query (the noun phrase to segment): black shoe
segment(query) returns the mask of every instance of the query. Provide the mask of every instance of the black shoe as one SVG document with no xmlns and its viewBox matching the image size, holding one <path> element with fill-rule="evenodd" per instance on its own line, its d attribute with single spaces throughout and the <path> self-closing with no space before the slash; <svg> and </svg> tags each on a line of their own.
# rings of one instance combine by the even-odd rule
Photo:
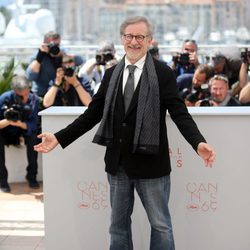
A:
<svg viewBox="0 0 250 250">
<path fill-rule="evenodd" d="M 40 187 L 40 186 L 36 179 L 30 179 L 26 178 L 29 184 L 29 187 L 33 189 L 39 189 Z"/>
<path fill-rule="evenodd" d="M 6 193 L 10 193 L 10 187 L 7 181 L 3 181 L 5 182 L 1 182 L 0 189 L 1 191 Z"/>
</svg>

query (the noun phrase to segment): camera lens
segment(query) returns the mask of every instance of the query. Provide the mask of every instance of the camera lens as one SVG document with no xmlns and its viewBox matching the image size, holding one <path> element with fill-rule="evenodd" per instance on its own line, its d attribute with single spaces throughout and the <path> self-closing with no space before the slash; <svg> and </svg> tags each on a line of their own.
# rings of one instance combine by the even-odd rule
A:
<svg viewBox="0 0 250 250">
<path fill-rule="evenodd" d="M 48 44 L 49 49 L 49 53 L 53 55 L 58 55 L 60 51 L 60 49 L 58 45 L 53 43 L 49 43 L 51 44 Z"/>
<path fill-rule="evenodd" d="M 99 54 L 97 54 L 96 57 L 96 64 L 98 65 L 102 65 L 103 64 L 102 60 L 102 56 Z"/>
<path fill-rule="evenodd" d="M 107 62 L 113 59 L 115 57 L 110 53 L 108 53 L 104 55 L 104 59 L 106 63 Z"/>
<path fill-rule="evenodd" d="M 4 112 L 4 118 L 8 119 L 6 120 L 15 121 L 22 120 L 22 111 L 21 106 L 17 104 L 13 104 L 11 107 L 7 108 Z"/>
<path fill-rule="evenodd" d="M 198 101 L 199 100 L 198 96 L 198 92 L 196 91 L 194 91 L 192 92 L 186 96 L 186 100 L 192 103 L 194 103 Z"/>
<path fill-rule="evenodd" d="M 64 75 L 70 77 L 72 77 L 74 73 L 75 69 L 72 67 L 66 67 L 68 68 L 64 68 Z"/>
<path fill-rule="evenodd" d="M 210 100 L 206 98 L 206 99 L 201 100 L 200 105 L 201 106 L 211 106 Z"/>
<path fill-rule="evenodd" d="M 179 58 L 178 62 L 182 65 L 186 66 L 189 65 L 189 53 L 181 53 L 179 57 Z"/>
</svg>

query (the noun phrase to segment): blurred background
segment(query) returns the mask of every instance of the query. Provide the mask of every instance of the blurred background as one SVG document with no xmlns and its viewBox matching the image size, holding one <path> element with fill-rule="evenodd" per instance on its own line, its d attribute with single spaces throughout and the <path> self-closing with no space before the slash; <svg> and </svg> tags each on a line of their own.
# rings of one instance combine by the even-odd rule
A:
<svg viewBox="0 0 250 250">
<path fill-rule="evenodd" d="M 155 29 L 155 38 L 158 42 L 163 58 L 180 47 L 183 41 L 187 38 L 196 40 L 200 49 L 199 53 L 203 55 L 210 47 L 231 46 L 236 46 L 242 48 L 249 46 L 250 40 L 250 4 L 249 0 L 72 0 L 68 1 L 60 0 L 0 0 L 0 63 L 13 55 L 19 60 L 26 61 L 32 53 L 33 49 L 38 47 L 42 40 L 44 33 L 50 30 L 56 30 L 62 35 L 62 44 L 75 50 L 83 56 L 86 60 L 94 54 L 99 43 L 104 40 L 111 40 L 115 43 L 118 54 L 122 54 L 122 49 L 120 45 L 119 26 L 123 20 L 127 17 L 135 15 L 145 15 L 153 22 Z"/>
</svg>

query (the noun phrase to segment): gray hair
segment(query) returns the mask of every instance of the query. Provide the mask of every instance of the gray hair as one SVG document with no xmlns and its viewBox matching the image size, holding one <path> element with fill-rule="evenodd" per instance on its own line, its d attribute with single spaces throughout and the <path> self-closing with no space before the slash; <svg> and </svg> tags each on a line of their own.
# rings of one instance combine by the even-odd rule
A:
<svg viewBox="0 0 250 250">
<path fill-rule="evenodd" d="M 108 40 L 107 41 L 103 41 L 100 45 L 98 51 L 101 52 L 112 52 L 110 53 L 115 54 L 115 47 L 113 42 Z"/>
<path fill-rule="evenodd" d="M 51 31 L 47 32 L 44 36 L 44 42 L 47 42 L 48 39 L 53 39 L 54 40 L 62 38 L 61 37 L 59 33 L 55 31 Z"/>
<path fill-rule="evenodd" d="M 23 76 L 15 76 L 12 81 L 11 86 L 12 89 L 15 90 L 19 90 L 30 89 L 31 87 L 31 82 L 28 81 L 26 77 L 22 75 Z"/>
<path fill-rule="evenodd" d="M 227 76 L 223 74 L 217 74 L 215 75 L 211 78 L 209 82 L 209 86 L 211 86 L 214 80 L 219 80 L 224 81 L 228 86 L 229 81 Z"/>
<path fill-rule="evenodd" d="M 134 16 L 136 17 L 131 17 L 127 19 L 121 24 L 120 29 L 120 35 L 122 36 L 124 33 L 124 31 L 128 25 L 134 24 L 142 22 L 145 23 L 148 29 L 148 33 L 147 35 L 151 36 L 152 39 L 153 35 L 153 25 L 151 23 L 146 17 L 142 16 Z"/>
</svg>

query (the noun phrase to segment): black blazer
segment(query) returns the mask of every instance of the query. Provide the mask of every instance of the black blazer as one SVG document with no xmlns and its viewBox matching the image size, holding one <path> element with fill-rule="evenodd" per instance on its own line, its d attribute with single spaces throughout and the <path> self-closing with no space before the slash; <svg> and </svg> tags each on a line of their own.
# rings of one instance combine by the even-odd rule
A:
<svg viewBox="0 0 250 250">
<path fill-rule="evenodd" d="M 113 144 L 107 147 L 105 156 L 106 172 L 115 175 L 121 164 L 129 177 L 136 178 L 157 178 L 165 175 L 169 175 L 171 171 L 169 152 L 169 148 L 167 136 L 166 117 L 166 111 L 168 111 L 171 117 L 184 137 L 196 151 L 199 142 L 205 142 L 204 138 L 201 134 L 182 100 L 179 96 L 175 78 L 173 71 L 164 63 L 156 60 L 154 61 L 159 83 L 160 99 L 160 140 L 159 153 L 156 155 L 149 155 L 137 153 L 132 153 L 134 132 L 135 128 L 137 105 L 140 81 L 136 89 L 129 108 L 125 115 L 122 91 L 122 82 L 118 83 L 119 87 L 114 114 L 114 135 Z M 101 120 L 103 112 L 105 97 L 109 83 L 114 67 L 106 71 L 99 89 L 86 111 L 81 115 L 72 123 L 65 128 L 54 134 L 61 145 L 64 148 L 93 127 Z"/>
</svg>

